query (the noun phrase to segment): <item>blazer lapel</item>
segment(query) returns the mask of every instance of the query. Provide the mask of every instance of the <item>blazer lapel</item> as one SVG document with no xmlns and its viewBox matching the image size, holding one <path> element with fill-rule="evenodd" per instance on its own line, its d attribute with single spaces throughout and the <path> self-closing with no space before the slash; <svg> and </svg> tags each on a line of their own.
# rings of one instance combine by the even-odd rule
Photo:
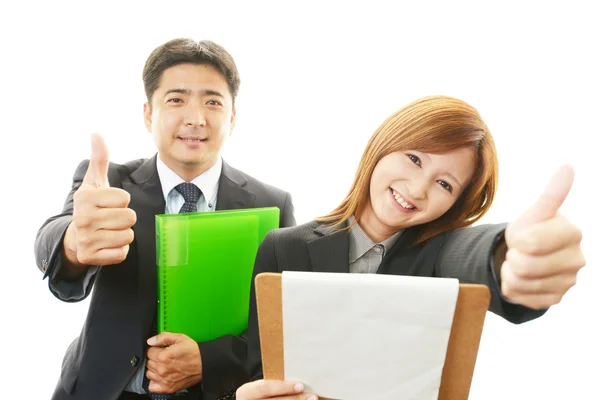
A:
<svg viewBox="0 0 600 400">
<path fill-rule="evenodd" d="M 156 313 L 157 291 L 155 221 L 155 215 L 165 213 L 165 202 L 156 166 L 156 155 L 143 164 L 130 175 L 131 181 L 123 181 L 123 188 L 130 193 L 131 198 L 129 207 L 135 211 L 137 216 L 137 221 L 133 228 L 135 240 L 135 248 L 137 252 L 138 268 L 138 306 L 140 322 L 139 326 L 143 335 L 147 335 L 150 329 Z"/>
<path fill-rule="evenodd" d="M 415 228 L 407 228 L 400 236 L 397 241 L 383 259 L 377 273 L 382 274 L 404 275 L 411 276 L 431 276 L 428 272 L 422 268 L 418 268 L 421 263 L 414 262 L 421 248 L 414 245 L 414 241 L 418 232 Z M 433 262 L 426 262 L 427 270 L 434 268 Z"/>
<path fill-rule="evenodd" d="M 319 237 L 307 243 L 312 267 L 314 272 L 324 272 L 349 273 L 349 231 L 341 230 L 347 226 L 346 222 L 340 227 L 334 228 L 321 224 L 313 232 Z"/>
<path fill-rule="evenodd" d="M 231 167 L 223 160 L 222 170 L 218 188 L 216 210 L 225 210 L 251 208 L 253 207 L 255 198 L 254 194 L 246 188 L 247 180 L 244 175 L 237 170 Z"/>
</svg>

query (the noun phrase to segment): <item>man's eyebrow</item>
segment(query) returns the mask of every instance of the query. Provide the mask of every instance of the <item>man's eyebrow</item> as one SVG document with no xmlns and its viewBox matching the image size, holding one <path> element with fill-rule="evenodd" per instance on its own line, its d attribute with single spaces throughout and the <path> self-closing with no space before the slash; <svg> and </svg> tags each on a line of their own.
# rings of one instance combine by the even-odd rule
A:
<svg viewBox="0 0 600 400">
<path fill-rule="evenodd" d="M 177 88 L 171 88 L 173 89 L 169 89 L 165 92 L 165 96 L 172 93 L 178 93 L 188 95 L 189 95 L 193 92 L 189 89 Z M 220 92 L 216 90 L 208 89 L 204 90 L 199 91 L 201 95 L 212 95 L 217 96 L 222 98 L 226 97 Z"/>
<path fill-rule="evenodd" d="M 226 98 L 225 97 L 220 91 L 208 89 L 206 90 L 201 91 L 201 94 L 206 95 L 212 95 L 217 96 L 222 98 Z"/>
<path fill-rule="evenodd" d="M 176 93 L 184 94 L 188 95 L 192 93 L 191 92 L 189 89 L 175 88 L 171 88 L 173 89 L 169 89 L 165 92 L 165 96 L 169 95 L 167 94 Z"/>
</svg>

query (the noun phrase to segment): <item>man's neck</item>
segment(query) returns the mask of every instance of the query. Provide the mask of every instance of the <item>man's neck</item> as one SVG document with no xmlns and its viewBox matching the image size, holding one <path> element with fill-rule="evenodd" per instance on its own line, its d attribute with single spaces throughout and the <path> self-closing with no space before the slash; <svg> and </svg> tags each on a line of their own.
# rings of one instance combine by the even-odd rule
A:
<svg viewBox="0 0 600 400">
<path fill-rule="evenodd" d="M 173 165 L 170 162 L 166 161 L 161 157 L 161 161 L 171 170 L 185 181 L 190 182 L 198 177 L 214 166 L 220 159 L 219 157 L 215 160 L 197 165 L 183 165 L 181 164 Z"/>
</svg>

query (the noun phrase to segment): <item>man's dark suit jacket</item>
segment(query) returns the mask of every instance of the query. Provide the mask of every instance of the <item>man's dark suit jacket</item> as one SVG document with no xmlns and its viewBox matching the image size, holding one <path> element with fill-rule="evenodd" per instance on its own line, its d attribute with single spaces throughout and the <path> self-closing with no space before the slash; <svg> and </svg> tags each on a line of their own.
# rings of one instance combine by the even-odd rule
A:
<svg viewBox="0 0 600 400">
<path fill-rule="evenodd" d="M 505 224 L 499 225 L 484 225 L 451 231 L 443 233 L 429 240 L 422 246 L 413 246 L 416 232 L 415 228 L 406 229 L 384 257 L 377 273 L 382 274 L 433 277 L 448 277 L 457 278 L 462 283 L 475 283 L 488 285 L 492 296 L 490 306 L 491 311 L 514 323 L 521 323 L 541 316 L 546 310 L 536 311 L 507 301 L 501 294 L 499 284 L 496 278 L 493 266 L 493 256 L 495 247 L 499 241 L 503 240 Z M 253 380 L 262 378 L 262 367 L 254 282 L 255 276 L 262 272 L 303 271 L 349 273 L 349 232 L 346 223 L 336 228 L 313 221 L 299 226 L 271 231 L 260 245 L 255 262 L 251 293 L 249 322 L 247 334 L 248 358 L 248 372 Z"/>
<path fill-rule="evenodd" d="M 137 221 L 133 228 L 135 237 L 125 261 L 117 265 L 101 267 L 95 277 L 94 288 L 86 320 L 80 335 L 69 347 L 64 358 L 60 378 L 52 400 L 116 400 L 143 361 L 147 347 L 146 341 L 151 335 L 151 328 L 156 311 L 155 215 L 165 213 L 165 203 L 156 167 L 156 156 L 148 160 L 141 159 L 122 165 L 110 163 L 108 175 L 110 186 L 125 189 L 131 196 L 129 207 L 137 213 Z M 207 342 L 199 343 L 203 366 L 203 381 L 189 390 L 194 399 L 214 400 L 234 390 L 248 379 L 244 366 L 246 351 L 245 338 L 229 335 Z M 290 193 L 260 182 L 223 162 L 222 172 L 219 180 L 216 210 L 277 206 L 280 210 L 280 227 L 296 225 Z M 72 220 L 74 193 L 81 184 L 90 161 L 81 162 L 74 175 L 72 189 L 68 196 L 62 213 L 46 221 L 37 234 L 35 245 L 36 263 L 46 277 L 54 278 L 62 255 L 62 242 L 67 227 Z M 84 296 L 88 296 L 92 287 L 91 283 Z"/>
</svg>

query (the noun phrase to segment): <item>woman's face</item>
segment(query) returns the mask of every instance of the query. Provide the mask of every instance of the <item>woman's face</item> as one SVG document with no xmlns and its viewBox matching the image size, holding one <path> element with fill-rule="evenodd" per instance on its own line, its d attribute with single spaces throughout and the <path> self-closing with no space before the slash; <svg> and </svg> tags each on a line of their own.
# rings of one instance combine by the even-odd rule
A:
<svg viewBox="0 0 600 400">
<path fill-rule="evenodd" d="M 380 160 L 373 171 L 370 184 L 370 201 L 360 219 L 361 227 L 375 240 L 382 240 L 402 229 L 427 223 L 438 218 L 451 208 L 468 185 L 474 174 L 476 166 L 476 155 L 473 148 L 464 147 L 442 154 L 434 154 L 408 150 L 391 153 Z"/>
</svg>

